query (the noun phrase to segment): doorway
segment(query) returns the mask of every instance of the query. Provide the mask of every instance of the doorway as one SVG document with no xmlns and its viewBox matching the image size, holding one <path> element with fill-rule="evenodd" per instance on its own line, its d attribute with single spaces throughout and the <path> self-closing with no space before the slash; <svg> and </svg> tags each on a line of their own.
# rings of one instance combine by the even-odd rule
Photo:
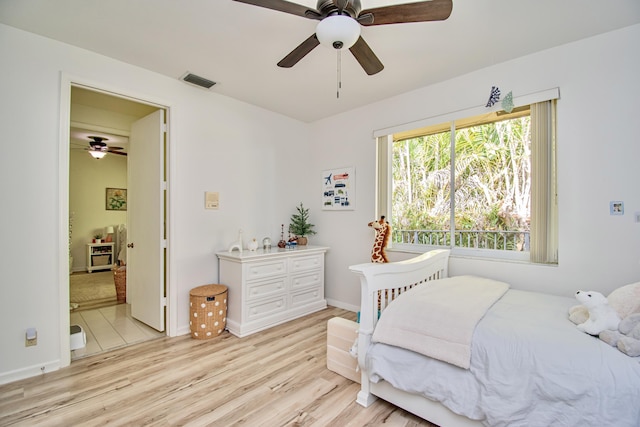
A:
<svg viewBox="0 0 640 427">
<path fill-rule="evenodd" d="M 61 199 L 66 199 L 67 214 L 82 215 L 70 206 L 70 185 L 64 186 L 63 182 L 71 182 L 70 160 L 64 163 L 62 156 L 65 147 L 68 160 L 71 156 L 70 152 L 76 150 L 75 156 L 87 156 L 87 160 L 96 166 L 100 160 L 91 159 L 88 151 L 92 149 L 88 141 L 85 141 L 86 147 L 79 147 L 71 136 L 80 128 L 96 136 L 115 136 L 118 154 L 107 153 L 112 159 L 119 158 L 127 164 L 129 128 L 132 123 L 154 111 L 162 111 L 161 116 L 168 121 L 168 107 L 163 105 L 126 97 L 115 92 L 84 85 L 67 80 L 69 96 L 62 96 L 61 111 L 61 123 L 67 123 L 66 132 L 61 129 L 61 173 L 66 170 L 66 176 L 61 176 Z M 127 176 L 123 184 L 107 185 L 103 182 L 95 187 L 101 201 L 81 230 L 73 230 L 75 235 L 67 244 L 69 250 L 67 254 L 61 254 L 67 265 L 67 280 L 61 280 L 61 302 L 69 303 L 69 270 L 82 271 L 86 262 L 84 245 L 93 240 L 89 230 L 97 228 L 109 231 L 112 226 L 117 234 L 118 226 L 127 225 L 129 213 L 109 212 L 105 204 L 105 190 L 110 187 L 126 189 Z M 70 305 L 66 303 L 66 313 L 61 318 L 61 366 L 70 364 L 69 345 Z M 168 230 L 168 223 L 164 217 L 167 210 L 166 204 L 150 215 L 160 215 L 164 230 Z M 167 294 L 168 282 L 165 286 L 166 275 L 162 274 L 161 280 L 162 304 L 166 305 L 170 299 L 163 296 Z M 161 238 L 162 252 L 162 272 L 166 271 L 164 260 L 169 261 L 168 253 L 164 254 L 167 238 L 166 233 Z M 163 135 L 162 145 L 155 148 L 163 156 L 168 156 L 169 152 L 166 146 L 168 138 Z M 104 262 L 112 263 L 116 266 L 122 261 L 122 254 L 116 252 L 114 247 L 112 258 Z M 126 305 L 116 310 L 125 317 L 131 317 L 131 306 Z M 168 158 L 164 158 L 160 180 L 165 181 Z M 165 330 L 163 316 L 161 327 L 156 329 Z M 65 93 L 65 82 L 63 77 L 62 93 Z M 74 247 L 73 241 L 77 238 L 79 244 Z M 86 182 L 93 183 L 92 178 L 86 178 Z M 61 225 L 61 229 L 68 228 L 68 224 Z M 126 165 L 125 172 L 131 166 Z M 152 333 L 147 336 L 158 336 Z M 162 203 L 166 203 L 165 196 Z M 163 314 L 166 308 L 162 307 Z M 111 236 L 114 241 L 116 236 Z M 163 332 L 158 334 L 167 335 Z M 73 259 L 73 263 L 68 262 Z"/>
</svg>

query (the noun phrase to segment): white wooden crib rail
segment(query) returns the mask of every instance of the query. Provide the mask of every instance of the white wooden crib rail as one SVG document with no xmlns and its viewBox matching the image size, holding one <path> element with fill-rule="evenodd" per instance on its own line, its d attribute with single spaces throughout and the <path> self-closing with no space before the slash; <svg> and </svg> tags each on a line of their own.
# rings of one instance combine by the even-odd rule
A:
<svg viewBox="0 0 640 427">
<path fill-rule="evenodd" d="M 365 364 L 365 355 L 379 315 L 392 300 L 413 287 L 429 281 L 448 277 L 448 261 L 451 250 L 434 250 L 408 260 L 390 263 L 370 263 L 351 266 L 348 268 L 360 277 L 361 287 L 361 306 L 358 345 L 358 363 L 362 372 L 361 389 L 357 401 L 364 406 L 368 406 L 376 399 L 371 394 Z"/>
</svg>

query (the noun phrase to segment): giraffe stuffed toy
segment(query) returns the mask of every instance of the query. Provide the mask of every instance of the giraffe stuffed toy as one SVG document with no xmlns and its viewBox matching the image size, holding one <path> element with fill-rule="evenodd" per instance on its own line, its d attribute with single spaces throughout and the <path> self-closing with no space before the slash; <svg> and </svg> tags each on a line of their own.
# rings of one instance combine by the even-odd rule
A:
<svg viewBox="0 0 640 427">
<path fill-rule="evenodd" d="M 385 216 L 381 216 L 380 220 L 368 223 L 368 226 L 373 228 L 375 231 L 375 236 L 374 243 L 371 254 L 371 262 L 376 263 L 387 263 L 388 261 L 385 251 L 387 245 L 391 234 L 391 225 L 385 220 Z"/>
<path fill-rule="evenodd" d="M 385 216 L 381 216 L 379 220 L 368 223 L 368 226 L 375 230 L 375 234 L 374 243 L 371 254 L 371 263 L 387 263 L 388 261 L 385 250 L 391 235 L 391 225 L 385 220 Z M 380 290 L 378 292 L 378 310 L 381 311 L 382 300 L 383 296 Z M 387 292 L 385 289 L 384 296 L 385 301 L 388 297 Z"/>
</svg>

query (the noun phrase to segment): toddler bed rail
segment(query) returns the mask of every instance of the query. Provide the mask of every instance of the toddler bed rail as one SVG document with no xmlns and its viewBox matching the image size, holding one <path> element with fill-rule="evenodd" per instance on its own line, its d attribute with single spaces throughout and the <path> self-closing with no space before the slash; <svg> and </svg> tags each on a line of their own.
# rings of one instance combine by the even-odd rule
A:
<svg viewBox="0 0 640 427">
<path fill-rule="evenodd" d="M 448 277 L 448 261 L 451 250 L 434 250 L 408 260 L 389 263 L 371 263 L 354 265 L 348 268 L 359 276 L 361 284 L 361 307 L 358 343 L 358 363 L 361 368 L 365 367 L 365 353 L 371 341 L 371 337 L 380 313 L 387 307 L 390 302 L 404 292 L 414 287 L 429 281 Z M 370 393 L 370 385 L 364 369 L 362 370 L 362 389 L 358 396 L 358 403 L 368 407 L 375 399 Z"/>
<path fill-rule="evenodd" d="M 448 277 L 448 265 L 450 250 L 434 250 L 408 260 L 390 263 L 371 263 L 355 265 L 348 268 L 360 278 L 361 288 L 361 307 L 358 340 L 358 363 L 361 373 L 361 389 L 355 401 L 365 407 L 370 405 L 379 397 L 423 418 L 441 425 L 462 427 L 481 426 L 480 423 L 454 413 L 444 406 L 434 401 L 395 388 L 385 381 L 374 383 L 369 380 L 365 364 L 366 352 L 371 342 L 372 335 L 381 312 L 396 298 L 401 294 L 416 286 L 424 284 L 430 281 Z"/>
</svg>

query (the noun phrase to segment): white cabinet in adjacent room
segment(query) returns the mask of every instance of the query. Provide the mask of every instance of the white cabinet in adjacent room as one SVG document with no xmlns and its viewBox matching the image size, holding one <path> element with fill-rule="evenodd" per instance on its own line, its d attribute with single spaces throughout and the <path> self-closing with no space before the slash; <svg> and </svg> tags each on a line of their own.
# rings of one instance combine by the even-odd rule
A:
<svg viewBox="0 0 640 427">
<path fill-rule="evenodd" d="M 86 245 L 86 270 L 90 273 L 96 270 L 112 269 L 114 266 L 114 243 L 90 243 Z"/>
</svg>

